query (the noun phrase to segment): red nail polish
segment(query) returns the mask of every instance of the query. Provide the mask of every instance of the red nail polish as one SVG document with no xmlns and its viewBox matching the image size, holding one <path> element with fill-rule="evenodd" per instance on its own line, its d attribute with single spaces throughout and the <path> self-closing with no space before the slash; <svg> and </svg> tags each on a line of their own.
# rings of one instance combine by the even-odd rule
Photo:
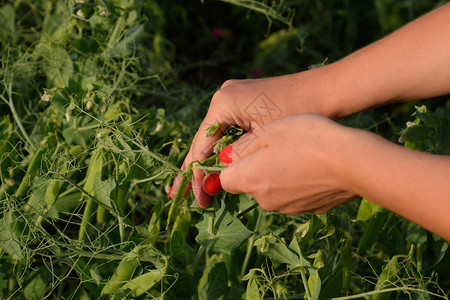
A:
<svg viewBox="0 0 450 300">
<path fill-rule="evenodd" d="M 206 193 L 207 194 L 212 196 L 217 194 L 221 192 L 222 188 L 220 180 L 219 173 L 211 173 L 207 175 L 206 175 L 203 180 L 203 188 Z"/>
<path fill-rule="evenodd" d="M 167 198 L 172 198 L 171 195 L 171 193 L 173 189 L 173 185 L 172 185 L 169 191 L 167 196 L 169 197 Z"/>
<path fill-rule="evenodd" d="M 219 159 L 223 164 L 228 165 L 228 164 L 232 163 L 232 145 L 230 145 L 222 149 L 222 150 L 219 154 Z"/>
</svg>

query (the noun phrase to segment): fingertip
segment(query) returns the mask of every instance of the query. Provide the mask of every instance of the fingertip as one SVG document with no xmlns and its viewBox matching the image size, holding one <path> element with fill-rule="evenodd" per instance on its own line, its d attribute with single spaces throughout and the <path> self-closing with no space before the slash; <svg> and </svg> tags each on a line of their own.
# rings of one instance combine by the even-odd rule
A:
<svg viewBox="0 0 450 300">
<path fill-rule="evenodd" d="M 173 199 L 173 193 L 172 195 L 173 191 L 174 185 L 172 185 L 167 195 L 168 198 Z"/>
<path fill-rule="evenodd" d="M 202 184 L 203 189 L 205 193 L 211 196 L 213 196 L 219 194 L 223 189 L 221 185 L 220 177 L 220 173 L 218 172 L 214 172 L 207 174 L 204 178 Z"/>
<path fill-rule="evenodd" d="M 196 181 L 198 182 L 193 182 L 192 188 L 194 195 L 199 207 L 202 209 L 204 209 L 208 207 L 210 205 L 212 198 L 210 195 L 206 194 L 206 193 L 203 189 L 202 185 L 202 181 Z"/>
<path fill-rule="evenodd" d="M 232 148 L 233 144 L 229 145 L 223 149 L 222 150 L 219 154 L 219 160 L 225 165 L 229 165 L 231 162 L 232 164 Z"/>
<path fill-rule="evenodd" d="M 197 202 L 200 208 L 202 209 L 206 209 L 210 204 L 212 199 L 209 195 L 208 197 L 202 198 L 197 199 Z"/>
<path fill-rule="evenodd" d="M 178 175 L 175 179 L 172 186 L 167 194 L 168 198 L 173 199 L 179 187 L 182 177 L 181 175 Z M 190 182 L 189 182 L 186 187 L 184 194 L 184 197 L 190 191 L 192 186 Z"/>
</svg>

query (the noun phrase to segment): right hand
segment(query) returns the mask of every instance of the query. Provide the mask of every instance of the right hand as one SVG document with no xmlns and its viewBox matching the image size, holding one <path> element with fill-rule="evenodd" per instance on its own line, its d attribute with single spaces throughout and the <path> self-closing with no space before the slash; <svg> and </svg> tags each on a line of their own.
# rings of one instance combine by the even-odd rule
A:
<svg viewBox="0 0 450 300">
<path fill-rule="evenodd" d="M 251 132 L 270 121 L 301 112 L 309 112 L 320 113 L 317 97 L 319 93 L 313 86 L 304 83 L 305 77 L 301 74 L 312 73 L 311 71 L 289 75 L 262 79 L 228 80 L 222 86 L 213 96 L 207 115 L 200 126 L 194 138 L 190 149 L 181 168 L 185 171 L 186 166 L 193 161 L 202 161 L 212 155 L 213 143 L 223 136 L 219 129 L 213 137 L 205 137 L 206 130 L 209 126 L 218 122 L 226 127 L 237 125 L 241 127 L 247 132 Z M 195 197 L 200 208 L 208 207 L 212 198 L 204 192 L 202 185 L 204 174 L 202 170 L 194 169 L 194 179 L 191 185 Z M 172 198 L 175 194 L 181 179 L 178 175 L 168 196 Z"/>
</svg>

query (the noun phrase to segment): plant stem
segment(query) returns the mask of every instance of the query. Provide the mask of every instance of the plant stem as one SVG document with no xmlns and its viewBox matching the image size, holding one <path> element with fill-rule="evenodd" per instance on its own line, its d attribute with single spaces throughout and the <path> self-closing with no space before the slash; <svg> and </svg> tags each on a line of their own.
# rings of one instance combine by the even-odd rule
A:
<svg viewBox="0 0 450 300">
<path fill-rule="evenodd" d="M 68 253 L 52 255 L 47 255 L 45 256 L 54 258 L 59 257 L 63 257 L 77 255 L 84 257 L 99 259 L 110 260 L 119 260 L 119 261 L 123 259 L 123 255 L 105 254 L 98 253 L 94 253 L 87 251 L 81 250 L 76 248 L 72 249 L 70 248 L 68 249 L 73 251 L 73 253 Z M 141 256 L 140 255 L 139 260 L 143 262 L 149 262 L 153 263 L 155 259 L 152 257 L 147 257 Z M 165 256 L 161 255 L 164 259 L 165 260 L 166 260 Z"/>
<path fill-rule="evenodd" d="M 306 298 L 310 299 L 311 297 L 311 295 L 308 284 L 306 277 L 306 270 L 302 267 L 301 266 L 300 271 L 301 276 L 305 291 L 306 297 Z"/>
<path fill-rule="evenodd" d="M 195 169 L 199 169 L 207 171 L 217 171 L 219 172 L 224 170 L 226 169 L 225 165 L 224 167 L 218 166 L 208 166 L 196 165 L 191 168 Z"/>
<path fill-rule="evenodd" d="M 28 143 L 33 150 L 36 150 L 37 148 L 35 144 L 30 138 L 27 133 L 22 124 L 16 110 L 15 109 L 14 104 L 12 100 L 12 91 L 11 93 L 12 87 L 12 79 L 13 81 L 12 77 L 9 83 L 8 87 L 6 88 L 9 100 L 5 99 L 2 94 L 0 96 L 4 102 L 8 105 L 11 111 L 14 120 L 19 128 L 19 129 L 27 143 Z"/>
<path fill-rule="evenodd" d="M 376 290 L 364 293 L 353 295 L 340 297 L 332 298 L 332 300 L 340 300 L 353 299 L 364 298 L 365 296 L 369 296 L 384 293 L 400 291 L 407 291 L 415 293 L 426 293 L 433 296 L 444 299 L 448 299 L 446 297 L 429 291 L 415 288 L 403 287 L 396 287 L 392 288 L 389 288 L 380 290 Z"/>
<path fill-rule="evenodd" d="M 244 215 L 258 206 L 260 205 L 257 203 L 255 203 L 243 211 L 238 214 L 236 218 L 239 218 Z"/>
<path fill-rule="evenodd" d="M 159 155 L 146 148 L 143 144 L 137 142 L 133 139 L 122 133 L 121 131 L 114 127 L 104 122 L 100 119 L 85 111 L 80 107 L 76 105 L 75 106 L 76 108 L 81 111 L 85 114 L 98 122 L 102 125 L 109 128 L 109 129 L 123 137 L 126 140 L 132 143 L 140 149 L 151 157 L 178 173 L 182 172 L 180 168 L 176 167 L 176 166 Z"/>
<path fill-rule="evenodd" d="M 204 247 L 200 245 L 200 246 L 192 262 L 192 268 L 195 272 L 195 270 L 198 265 L 198 263 L 200 259 L 204 254 L 205 253 L 205 249 Z"/>
<path fill-rule="evenodd" d="M 240 278 L 244 277 L 245 273 L 246 273 L 247 268 L 250 258 L 253 248 L 253 244 L 255 240 L 255 233 L 248 239 L 248 242 L 247 249 L 243 264 L 241 269 Z M 256 232 L 257 232 L 261 221 L 262 216 L 263 215 L 259 212 L 256 223 L 254 228 L 254 232 Z"/>
<path fill-rule="evenodd" d="M 221 0 L 221 1 L 239 6 L 264 14 L 268 19 L 273 18 L 271 19 L 277 20 L 281 22 L 290 27 L 292 27 L 292 17 L 288 14 L 287 18 L 283 16 L 277 11 L 272 7 L 267 5 L 267 4 L 257 1 L 251 0 Z"/>
</svg>

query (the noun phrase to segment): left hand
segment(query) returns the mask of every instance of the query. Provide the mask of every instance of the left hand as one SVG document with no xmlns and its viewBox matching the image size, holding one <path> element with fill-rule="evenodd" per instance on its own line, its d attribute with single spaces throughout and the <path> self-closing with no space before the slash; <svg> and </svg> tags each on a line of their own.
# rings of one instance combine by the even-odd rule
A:
<svg viewBox="0 0 450 300">
<path fill-rule="evenodd" d="M 347 187 L 342 171 L 337 166 L 342 166 L 339 155 L 340 151 L 339 147 L 342 135 L 348 135 L 348 129 L 322 116 L 313 114 L 298 114 L 270 122 L 251 133 L 244 136 L 232 145 L 232 162 L 220 175 L 222 186 L 229 193 L 247 193 L 252 195 L 264 210 L 275 211 L 290 214 L 298 214 L 306 212 L 324 213 L 339 205 L 355 199 L 356 194 Z"/>
</svg>

